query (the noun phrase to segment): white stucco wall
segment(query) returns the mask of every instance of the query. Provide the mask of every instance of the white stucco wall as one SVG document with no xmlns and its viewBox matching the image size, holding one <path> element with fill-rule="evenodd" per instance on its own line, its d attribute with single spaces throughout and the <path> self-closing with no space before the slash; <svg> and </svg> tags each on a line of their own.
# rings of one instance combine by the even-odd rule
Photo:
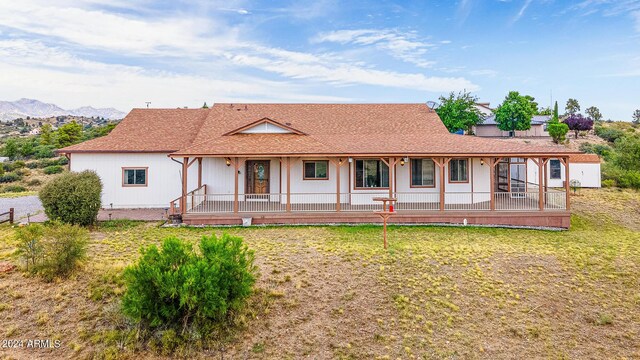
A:
<svg viewBox="0 0 640 360">
<path fill-rule="evenodd" d="M 102 207 L 127 208 L 167 208 L 171 201 L 179 197 L 181 193 L 181 165 L 173 161 L 165 154 L 88 154 L 76 153 L 71 156 L 71 171 L 93 170 L 97 172 L 103 182 Z M 469 193 L 474 190 L 473 202 L 488 201 L 490 188 L 488 163 L 481 165 L 480 159 L 471 159 L 470 181 L 466 183 L 449 183 L 448 166 L 445 170 L 446 188 L 446 202 L 451 203 L 468 202 L 467 197 L 449 193 Z M 234 195 L 234 165 L 228 166 L 223 158 L 202 158 L 202 183 L 207 185 L 207 194 L 223 194 Z M 336 166 L 329 161 L 328 180 L 303 180 L 303 158 L 291 159 L 291 193 L 336 194 Z M 354 189 L 355 163 L 345 159 L 340 172 L 341 184 L 340 188 L 344 201 L 348 199 L 353 203 L 372 203 L 371 198 L 388 195 L 388 189 Z M 431 188 L 411 188 L 410 183 L 410 162 L 402 166 L 396 165 L 396 192 L 400 194 L 425 194 L 421 201 L 432 201 L 439 198 L 440 185 L 439 167 L 435 167 L 435 186 Z M 279 158 L 270 158 L 270 194 L 286 193 L 286 168 Z M 144 187 L 122 187 L 122 167 L 148 167 L 148 185 Z M 188 191 L 197 188 L 197 176 L 198 166 L 196 161 L 190 166 L 188 174 Z M 245 188 L 246 162 L 239 168 L 239 193 L 243 195 Z M 330 195 L 314 197 L 297 198 L 306 201 L 325 202 L 333 202 L 336 198 Z"/>
<path fill-rule="evenodd" d="M 138 153 L 124 154 L 97 154 L 73 153 L 71 157 L 71 171 L 95 170 L 103 182 L 102 205 L 105 209 L 111 206 L 115 208 L 168 208 L 170 202 L 180 196 L 182 187 L 181 182 L 181 165 L 173 161 L 165 154 Z M 147 187 L 122 187 L 122 167 L 148 167 Z M 188 177 L 189 189 L 191 190 L 197 187 L 197 163 L 193 163 L 189 170 Z"/>
</svg>

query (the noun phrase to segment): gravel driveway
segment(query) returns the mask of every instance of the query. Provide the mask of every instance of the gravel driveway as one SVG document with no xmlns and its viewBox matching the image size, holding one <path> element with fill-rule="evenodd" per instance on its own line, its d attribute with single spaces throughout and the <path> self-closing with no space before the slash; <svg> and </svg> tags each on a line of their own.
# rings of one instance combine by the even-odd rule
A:
<svg viewBox="0 0 640 360">
<path fill-rule="evenodd" d="M 27 218 L 27 214 L 31 214 L 31 220 L 34 221 L 44 216 L 43 208 L 38 196 L 23 196 L 25 197 L 11 198 L 0 198 L 0 213 L 8 210 L 13 207 L 15 211 L 15 221 L 18 222 Z M 33 214 L 38 214 L 34 218 Z"/>
</svg>

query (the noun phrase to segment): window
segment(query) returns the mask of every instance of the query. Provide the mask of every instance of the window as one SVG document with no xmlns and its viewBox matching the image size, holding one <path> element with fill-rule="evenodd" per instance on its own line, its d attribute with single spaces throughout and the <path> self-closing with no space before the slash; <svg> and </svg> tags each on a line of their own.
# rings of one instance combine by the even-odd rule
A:
<svg viewBox="0 0 640 360">
<path fill-rule="evenodd" d="M 389 169 L 387 165 L 380 160 L 355 160 L 355 188 L 389 188 Z"/>
<path fill-rule="evenodd" d="M 328 161 L 324 160 L 320 161 L 304 161 L 304 175 L 303 179 L 308 180 L 328 180 Z"/>
<path fill-rule="evenodd" d="M 553 159 L 549 161 L 550 171 L 550 179 L 561 179 L 561 164 L 559 160 L 557 159 Z"/>
<path fill-rule="evenodd" d="M 468 159 L 452 159 L 449 163 L 449 171 L 450 173 L 449 182 L 468 182 Z"/>
<path fill-rule="evenodd" d="M 148 168 L 123 168 L 123 186 L 147 186 L 147 172 Z"/>
<path fill-rule="evenodd" d="M 411 159 L 411 187 L 431 187 L 435 186 L 435 165 L 432 159 Z"/>
</svg>

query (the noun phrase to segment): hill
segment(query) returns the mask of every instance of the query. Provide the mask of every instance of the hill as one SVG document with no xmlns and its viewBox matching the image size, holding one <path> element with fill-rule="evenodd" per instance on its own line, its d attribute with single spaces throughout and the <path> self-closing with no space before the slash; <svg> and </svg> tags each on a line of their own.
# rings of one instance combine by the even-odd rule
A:
<svg viewBox="0 0 640 360">
<path fill-rule="evenodd" d="M 46 103 L 33 99 L 22 98 L 16 101 L 0 101 L 0 121 L 9 121 L 20 118 L 45 118 L 69 115 L 69 116 L 92 117 L 103 118 L 113 120 L 122 118 L 127 114 L 114 108 L 94 108 L 90 106 L 85 106 L 74 109 L 64 109 L 54 104 Z"/>
</svg>

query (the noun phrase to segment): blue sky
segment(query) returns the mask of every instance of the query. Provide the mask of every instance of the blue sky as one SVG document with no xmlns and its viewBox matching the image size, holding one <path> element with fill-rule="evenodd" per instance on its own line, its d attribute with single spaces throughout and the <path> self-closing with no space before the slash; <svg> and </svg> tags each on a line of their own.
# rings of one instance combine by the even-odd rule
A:
<svg viewBox="0 0 640 360">
<path fill-rule="evenodd" d="M 470 90 L 483 101 L 498 105 L 510 89 L 535 97 L 541 105 L 549 105 L 552 96 L 562 108 L 569 97 L 578 98 L 583 110 L 592 105 L 599 106 L 605 118 L 628 120 L 640 104 L 640 0 L 513 0 L 409 1 L 348 1 L 312 0 L 282 1 L 140 1 L 114 0 L 57 0 L 0 1 L 0 99 L 35 98 L 69 108 L 85 105 L 113 107 L 126 111 L 150 101 L 152 107 L 200 106 L 204 101 L 211 102 L 425 102 L 451 91 Z"/>
</svg>

